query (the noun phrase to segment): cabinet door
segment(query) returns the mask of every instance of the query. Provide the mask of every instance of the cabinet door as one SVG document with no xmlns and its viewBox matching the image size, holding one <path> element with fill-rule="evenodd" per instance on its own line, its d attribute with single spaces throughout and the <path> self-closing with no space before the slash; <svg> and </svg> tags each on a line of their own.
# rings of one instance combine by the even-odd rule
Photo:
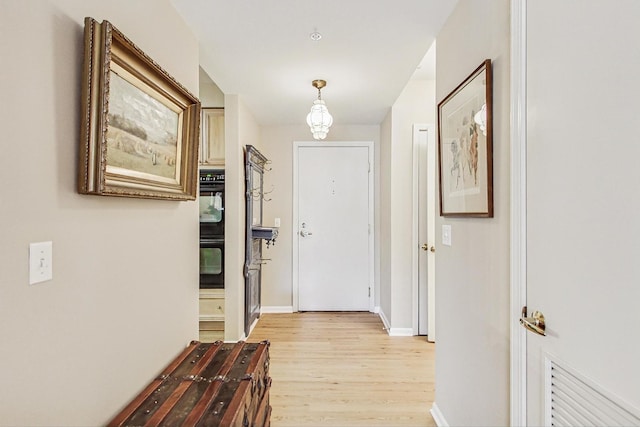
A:
<svg viewBox="0 0 640 427">
<path fill-rule="evenodd" d="M 220 108 L 202 108 L 201 129 L 200 164 L 205 165 L 209 165 L 224 166 L 225 160 L 225 138 L 224 115 L 224 109 Z"/>
</svg>

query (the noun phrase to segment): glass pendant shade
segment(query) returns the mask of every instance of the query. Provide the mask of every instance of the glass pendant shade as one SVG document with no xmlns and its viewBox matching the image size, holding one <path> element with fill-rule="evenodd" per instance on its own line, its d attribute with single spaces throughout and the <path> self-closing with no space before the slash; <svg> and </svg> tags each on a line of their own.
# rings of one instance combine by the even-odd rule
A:
<svg viewBox="0 0 640 427">
<path fill-rule="evenodd" d="M 307 122 L 313 135 L 314 139 L 319 140 L 325 139 L 331 125 L 332 125 L 333 119 L 326 106 L 324 101 L 320 99 L 314 100 L 314 102 L 310 112 L 307 116 Z"/>
</svg>

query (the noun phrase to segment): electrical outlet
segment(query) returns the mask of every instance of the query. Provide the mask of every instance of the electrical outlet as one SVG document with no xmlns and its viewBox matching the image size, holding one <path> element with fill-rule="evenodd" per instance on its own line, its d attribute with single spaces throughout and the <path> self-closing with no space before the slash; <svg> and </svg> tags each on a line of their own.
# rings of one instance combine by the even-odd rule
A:
<svg viewBox="0 0 640 427">
<path fill-rule="evenodd" d="M 47 242 L 31 243 L 29 249 L 29 284 L 34 284 L 50 280 L 52 280 L 52 241 Z"/>
<path fill-rule="evenodd" d="M 275 218 L 274 221 L 274 227 L 280 227 L 281 223 L 280 218 Z"/>
</svg>

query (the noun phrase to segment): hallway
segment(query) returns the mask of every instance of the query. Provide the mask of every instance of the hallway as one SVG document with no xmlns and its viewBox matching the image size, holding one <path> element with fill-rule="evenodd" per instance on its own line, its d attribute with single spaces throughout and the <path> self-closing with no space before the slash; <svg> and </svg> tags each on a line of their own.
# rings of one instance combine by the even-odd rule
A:
<svg viewBox="0 0 640 427">
<path fill-rule="evenodd" d="M 247 342 L 254 342 L 266 339 L 270 340 L 270 374 L 273 379 L 270 398 L 273 410 L 271 420 L 273 427 L 322 425 L 331 426 L 435 426 L 429 411 L 435 394 L 434 377 L 435 345 L 426 341 L 425 337 L 390 337 L 383 329 L 383 325 L 377 314 L 365 312 L 305 312 L 289 314 L 263 314 Z"/>
</svg>

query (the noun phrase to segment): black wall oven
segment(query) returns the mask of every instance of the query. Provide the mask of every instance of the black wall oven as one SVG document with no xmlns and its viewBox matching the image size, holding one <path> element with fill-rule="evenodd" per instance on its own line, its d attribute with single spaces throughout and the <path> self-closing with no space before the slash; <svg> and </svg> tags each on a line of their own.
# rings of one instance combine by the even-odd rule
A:
<svg viewBox="0 0 640 427">
<path fill-rule="evenodd" d="M 200 228 L 200 288 L 224 288 L 224 181 L 225 177 L 224 170 L 212 169 L 202 169 L 200 173 L 199 208 Z"/>
<path fill-rule="evenodd" d="M 200 239 L 200 288 L 224 288 L 224 239 Z"/>
<path fill-rule="evenodd" d="M 199 204 L 200 232 L 200 239 L 219 238 L 224 238 L 224 189 L 225 185 L 224 181 L 225 177 L 223 170 L 200 170 L 200 177 Z"/>
</svg>

